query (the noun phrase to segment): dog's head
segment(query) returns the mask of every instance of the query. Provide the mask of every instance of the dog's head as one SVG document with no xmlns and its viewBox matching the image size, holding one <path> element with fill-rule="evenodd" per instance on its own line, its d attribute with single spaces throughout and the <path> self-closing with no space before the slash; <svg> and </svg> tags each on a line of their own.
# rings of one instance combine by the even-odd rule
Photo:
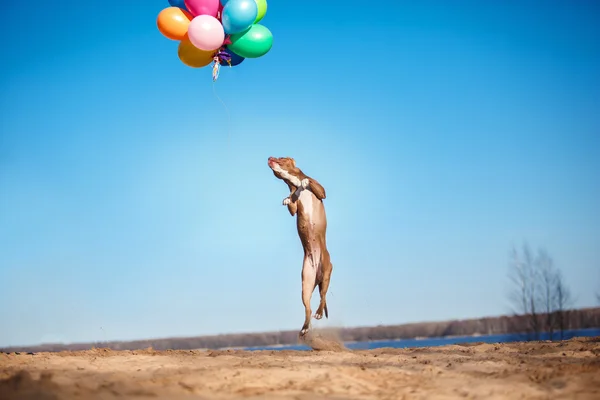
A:
<svg viewBox="0 0 600 400">
<path fill-rule="evenodd" d="M 277 178 L 285 181 L 286 183 L 295 187 L 300 187 L 300 182 L 304 177 L 304 175 L 300 169 L 296 167 L 295 161 L 293 158 L 287 157 L 275 158 L 277 157 L 269 157 L 268 164 L 274 174 Z"/>
<path fill-rule="evenodd" d="M 321 200 L 325 199 L 326 195 L 324 188 L 313 178 L 311 178 L 306 175 L 297 167 L 294 159 L 289 157 L 283 157 L 279 158 L 273 157 L 269 157 L 268 164 L 276 177 L 284 181 L 289 186 L 292 191 L 300 187 L 302 179 L 310 178 L 309 188 L 317 198 Z"/>
</svg>

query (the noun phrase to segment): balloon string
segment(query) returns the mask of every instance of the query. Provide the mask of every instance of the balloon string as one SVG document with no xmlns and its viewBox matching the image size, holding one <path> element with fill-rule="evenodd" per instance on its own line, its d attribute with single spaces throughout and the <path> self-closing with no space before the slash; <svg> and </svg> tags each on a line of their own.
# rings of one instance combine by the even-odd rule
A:
<svg viewBox="0 0 600 400">
<path fill-rule="evenodd" d="M 227 114 L 227 127 L 228 125 L 227 132 L 227 147 L 229 151 L 230 145 L 230 139 L 231 125 L 231 121 L 230 112 L 227 106 L 223 101 L 218 95 L 216 91 L 215 84 L 214 80 L 213 83 L 213 92 L 214 94 L 221 103 L 225 109 Z"/>
</svg>

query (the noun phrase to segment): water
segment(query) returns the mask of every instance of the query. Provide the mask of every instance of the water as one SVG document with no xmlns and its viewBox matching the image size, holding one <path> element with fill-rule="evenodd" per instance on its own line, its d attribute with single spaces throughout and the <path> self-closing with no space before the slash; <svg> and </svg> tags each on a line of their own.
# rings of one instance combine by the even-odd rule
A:
<svg viewBox="0 0 600 400">
<path fill-rule="evenodd" d="M 380 341 L 358 342 L 354 342 L 344 343 L 347 348 L 355 350 L 362 350 L 382 348 L 403 348 L 426 347 L 465 343 L 505 343 L 531 340 L 531 334 L 500 334 L 496 335 L 469 336 L 461 337 L 446 337 L 415 339 L 385 340 Z M 593 328 L 591 329 L 570 330 L 564 332 L 564 339 L 570 339 L 574 337 L 587 337 L 600 336 L 600 328 Z M 250 347 L 244 349 L 246 350 L 311 350 L 307 345 L 287 345 L 285 346 L 268 346 Z M 550 340 L 550 335 L 547 333 L 541 333 L 541 340 Z M 560 333 L 555 332 L 552 338 L 556 340 L 560 338 Z"/>
</svg>

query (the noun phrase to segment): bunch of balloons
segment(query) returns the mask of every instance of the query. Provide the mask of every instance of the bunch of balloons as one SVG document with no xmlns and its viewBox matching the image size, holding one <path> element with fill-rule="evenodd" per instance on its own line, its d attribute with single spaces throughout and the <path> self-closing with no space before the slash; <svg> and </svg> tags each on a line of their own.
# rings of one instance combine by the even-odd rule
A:
<svg viewBox="0 0 600 400">
<path fill-rule="evenodd" d="M 169 0 L 170 7 L 164 9 L 158 14 L 157 25 L 160 32 L 169 39 L 179 41 L 178 55 L 182 63 L 193 68 L 201 68 L 213 63 L 213 82 L 218 78 L 220 65 L 236 66 L 243 62 L 245 58 L 258 58 L 269 52 L 273 43 L 273 36 L 269 29 L 258 23 L 265 16 L 267 9 L 267 0 Z"/>
</svg>

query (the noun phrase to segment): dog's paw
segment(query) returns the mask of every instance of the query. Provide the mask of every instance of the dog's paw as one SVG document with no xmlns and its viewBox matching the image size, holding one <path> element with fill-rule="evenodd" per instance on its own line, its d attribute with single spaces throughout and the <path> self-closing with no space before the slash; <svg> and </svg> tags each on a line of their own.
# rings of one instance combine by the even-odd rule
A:
<svg viewBox="0 0 600 400">
<path fill-rule="evenodd" d="M 291 201 L 290 197 L 286 197 L 285 199 L 284 197 L 282 204 L 285 206 L 289 205 L 290 203 L 291 205 Z"/>
<path fill-rule="evenodd" d="M 323 311 L 319 310 L 318 310 L 317 311 L 313 317 L 317 320 L 321 320 L 323 316 Z"/>
<path fill-rule="evenodd" d="M 310 181 L 308 180 L 310 179 L 306 178 L 301 181 L 301 186 L 303 189 L 307 189 L 309 186 Z"/>
<path fill-rule="evenodd" d="M 299 333 L 299 337 L 302 338 L 304 338 L 309 331 L 311 325 L 310 320 L 307 322 L 305 322 L 301 329 Z"/>
</svg>

